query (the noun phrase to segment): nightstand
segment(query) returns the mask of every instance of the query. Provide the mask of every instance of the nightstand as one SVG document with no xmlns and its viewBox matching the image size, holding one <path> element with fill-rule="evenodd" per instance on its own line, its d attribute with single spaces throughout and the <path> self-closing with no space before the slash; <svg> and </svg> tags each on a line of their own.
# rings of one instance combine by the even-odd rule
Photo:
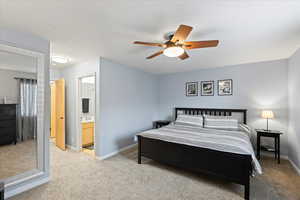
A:
<svg viewBox="0 0 300 200">
<path fill-rule="evenodd" d="M 262 150 L 272 152 L 274 152 L 275 156 L 275 159 L 277 159 L 279 165 L 280 161 L 280 137 L 283 133 L 279 131 L 272 130 L 256 129 L 255 130 L 257 134 L 257 158 L 259 161 L 260 157 L 260 151 Z M 263 146 L 261 146 L 261 137 L 269 137 L 274 138 L 274 149 L 267 148 Z"/>
<path fill-rule="evenodd" d="M 171 122 L 172 121 L 164 120 L 157 120 L 159 121 L 154 121 L 153 124 L 153 128 L 158 129 L 156 128 L 161 128 L 162 127 L 170 124 Z"/>
</svg>

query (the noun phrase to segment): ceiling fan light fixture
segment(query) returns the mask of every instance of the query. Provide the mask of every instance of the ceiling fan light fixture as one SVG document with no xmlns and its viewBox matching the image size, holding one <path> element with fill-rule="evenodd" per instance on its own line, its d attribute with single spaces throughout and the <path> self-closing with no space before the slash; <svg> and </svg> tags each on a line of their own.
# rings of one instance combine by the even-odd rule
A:
<svg viewBox="0 0 300 200">
<path fill-rule="evenodd" d="M 166 41 L 164 43 L 135 41 L 134 44 L 137 44 L 147 46 L 154 46 L 163 48 L 161 49 L 157 52 L 145 58 L 147 59 L 151 59 L 163 54 L 168 57 L 177 57 L 182 60 L 189 58 L 189 56 L 186 50 L 189 50 L 201 48 L 215 47 L 218 46 L 219 41 L 218 40 L 196 41 L 186 41 L 193 28 L 193 27 L 181 24 L 176 31 L 171 33 L 167 34 Z"/>
<path fill-rule="evenodd" d="M 165 49 L 164 50 L 163 52 L 165 56 L 170 57 L 177 57 L 183 54 L 184 53 L 184 49 L 182 47 L 174 46 L 173 47 L 169 47 Z"/>
</svg>

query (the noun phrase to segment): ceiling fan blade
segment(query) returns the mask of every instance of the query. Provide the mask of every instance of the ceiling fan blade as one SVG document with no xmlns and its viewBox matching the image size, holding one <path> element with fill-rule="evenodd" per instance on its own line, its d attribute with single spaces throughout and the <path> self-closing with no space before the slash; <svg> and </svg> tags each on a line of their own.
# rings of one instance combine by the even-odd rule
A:
<svg viewBox="0 0 300 200">
<path fill-rule="evenodd" d="M 184 42 L 184 48 L 187 49 L 203 48 L 212 47 L 216 47 L 218 45 L 219 41 L 217 40 L 211 40 L 209 41 L 190 41 Z"/>
<path fill-rule="evenodd" d="M 181 55 L 177 57 L 180 58 L 182 60 L 189 58 L 189 56 L 186 52 L 186 51 Z"/>
<path fill-rule="evenodd" d="M 149 56 L 145 59 L 151 59 L 162 54 L 163 52 L 163 50 L 160 51 L 155 53 L 150 56 Z"/>
<path fill-rule="evenodd" d="M 185 25 L 180 25 L 174 35 L 171 40 L 171 42 L 178 42 L 176 41 L 182 42 L 187 38 L 191 31 L 192 31 L 193 27 L 192 27 Z"/>
<path fill-rule="evenodd" d="M 163 47 L 164 44 L 158 43 L 144 42 L 139 41 L 135 41 L 134 44 L 138 44 L 142 45 L 151 46 Z"/>
</svg>

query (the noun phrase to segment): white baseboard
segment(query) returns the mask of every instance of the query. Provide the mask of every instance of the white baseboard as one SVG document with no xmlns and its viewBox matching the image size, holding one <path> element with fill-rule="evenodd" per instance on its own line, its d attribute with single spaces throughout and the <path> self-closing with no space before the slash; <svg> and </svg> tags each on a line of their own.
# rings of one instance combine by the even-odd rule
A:
<svg viewBox="0 0 300 200">
<path fill-rule="evenodd" d="M 46 183 L 50 181 L 50 177 L 44 177 L 46 178 L 39 179 L 39 180 L 28 183 L 25 184 L 21 186 L 11 190 L 5 192 L 5 198 L 3 199 L 7 199 L 11 197 L 21 193 L 29 190 L 34 188 L 38 186 Z"/>
<path fill-rule="evenodd" d="M 100 157 L 96 156 L 96 158 L 100 160 L 104 160 L 116 155 L 133 147 L 137 145 L 135 142 L 134 144 L 126 146 L 126 147 L 121 148 L 121 149 L 116 151 Z"/>
<path fill-rule="evenodd" d="M 289 161 L 292 165 L 300 177 L 300 170 L 297 166 L 292 160 L 288 158 Z"/>
</svg>

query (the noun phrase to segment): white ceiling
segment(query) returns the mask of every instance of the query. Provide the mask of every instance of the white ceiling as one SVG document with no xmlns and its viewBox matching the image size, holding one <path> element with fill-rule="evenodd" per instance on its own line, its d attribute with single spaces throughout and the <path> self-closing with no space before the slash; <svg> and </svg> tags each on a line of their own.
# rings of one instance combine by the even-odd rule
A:
<svg viewBox="0 0 300 200">
<path fill-rule="evenodd" d="M 50 0 L 46 1 L 36 0 L 0 0 L 1 4 L 0 17 L 0 23 L 6 27 L 33 33 L 51 40 L 52 44 L 52 54 L 70 57 L 73 63 L 82 62 L 97 56 L 101 56 L 116 62 L 135 67 L 154 73 L 163 73 L 184 71 L 202 68 L 216 67 L 286 58 L 290 56 L 300 45 L 300 0 L 294 0 L 173 0 L 91 0 L 85 1 L 63 0 Z M 146 60 L 145 57 L 159 50 L 159 48 L 138 46 L 131 44 L 135 40 L 161 42 L 165 33 L 176 30 L 179 24 L 193 25 L 194 29 L 188 40 L 204 40 L 217 39 L 221 41 L 217 48 L 200 49 L 188 51 L 190 58 L 183 61 L 173 58 L 168 58 L 163 55 L 151 60 Z"/>
<path fill-rule="evenodd" d="M 4 69 L 9 70 L 24 72 L 36 73 L 36 61 L 34 57 L 26 56 L 12 53 L 3 51 L 0 51 L 0 69 Z"/>
</svg>

